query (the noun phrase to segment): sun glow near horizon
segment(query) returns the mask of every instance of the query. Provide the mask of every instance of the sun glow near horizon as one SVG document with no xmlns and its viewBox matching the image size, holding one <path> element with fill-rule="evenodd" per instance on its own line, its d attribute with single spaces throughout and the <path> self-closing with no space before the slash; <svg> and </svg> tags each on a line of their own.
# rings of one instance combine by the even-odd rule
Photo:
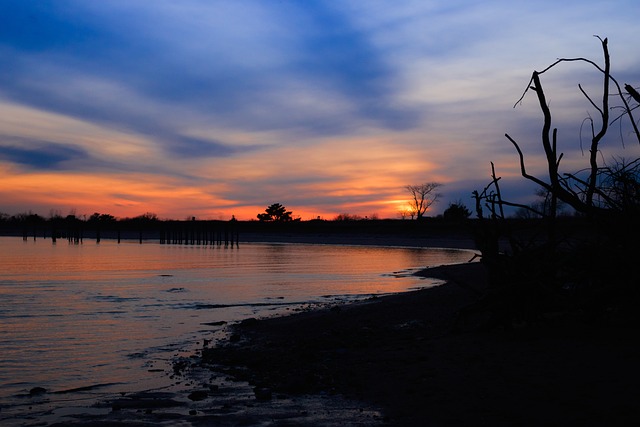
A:
<svg viewBox="0 0 640 427">
<path fill-rule="evenodd" d="M 331 219 L 340 214 L 348 214 L 370 217 L 392 218 L 397 217 L 397 201 L 377 200 L 370 197 L 382 191 L 371 183 L 369 188 L 338 182 L 334 188 L 314 185 L 314 189 L 301 189 L 304 197 L 321 200 L 325 197 L 333 200 L 325 206 L 308 201 L 296 203 L 295 199 L 283 193 L 279 199 L 267 200 L 248 205 L 237 200 L 216 198 L 211 191 L 203 191 L 202 186 L 188 186 L 178 182 L 158 182 L 154 175 L 134 174 L 124 176 L 78 173 L 64 175 L 57 173 L 28 173 L 4 170 L 4 178 L 0 184 L 0 197 L 6 200 L 11 196 L 19 203 L 27 203 L 32 200 L 39 201 L 29 210 L 44 216 L 53 211 L 64 214 L 71 212 L 88 216 L 95 212 L 110 214 L 120 218 L 133 217 L 149 212 L 156 213 L 161 219 L 181 219 L 195 217 L 202 219 L 229 219 L 232 215 L 241 220 L 252 220 L 271 203 L 281 203 L 294 212 L 294 217 L 305 220 L 318 218 Z M 334 202 L 337 198 L 345 200 L 340 206 Z M 403 190 L 399 187 L 395 196 L 401 195 Z M 12 214 L 21 213 L 17 208 Z"/>
<path fill-rule="evenodd" d="M 404 186 L 430 182 L 441 182 L 443 197 L 428 214 L 440 215 L 451 201 L 472 205 L 471 191 L 483 189 L 490 179 L 490 161 L 504 180 L 505 196 L 524 202 L 535 197 L 530 185 L 522 180 L 514 147 L 503 137 L 506 131 L 522 144 L 531 173 L 545 172 L 539 144 L 541 117 L 534 98 L 513 109 L 533 70 L 547 66 L 559 57 L 585 57 L 598 62 L 602 52 L 593 33 L 610 39 L 613 73 L 633 79 L 640 64 L 634 45 L 640 3 L 625 0 L 616 7 L 593 0 L 581 2 L 578 13 L 573 5 L 544 0 L 533 5 L 492 0 L 478 4 L 410 1 L 391 5 L 356 2 L 248 2 L 212 6 L 201 0 L 186 0 L 178 6 L 167 1 L 130 3 L 58 1 L 43 6 L 30 2 L 0 2 L 0 14 L 13 18 L 0 28 L 0 52 L 3 62 L 0 85 L 0 213 L 14 214 L 30 211 L 46 216 L 48 212 L 106 213 L 119 217 L 134 217 L 151 211 L 161 218 L 253 219 L 271 203 L 282 203 L 300 219 L 331 218 L 341 214 L 397 219 L 410 197 Z M 548 77 L 556 86 L 548 94 L 560 130 L 565 166 L 580 168 L 580 128 L 589 106 L 575 86 L 593 87 L 593 76 L 575 63 Z M 524 22 L 546 22 L 543 29 Z"/>
</svg>

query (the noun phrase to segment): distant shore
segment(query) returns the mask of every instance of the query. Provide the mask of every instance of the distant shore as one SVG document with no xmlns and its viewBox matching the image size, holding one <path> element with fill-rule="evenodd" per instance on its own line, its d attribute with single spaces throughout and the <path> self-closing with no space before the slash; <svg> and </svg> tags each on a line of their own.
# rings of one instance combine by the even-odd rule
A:
<svg viewBox="0 0 640 427">
<path fill-rule="evenodd" d="M 378 230 L 355 230 L 337 231 L 333 230 L 328 232 L 311 230 L 281 231 L 243 231 L 237 234 L 238 240 L 234 240 L 234 246 L 246 243 L 279 243 L 345 245 L 370 245 L 394 247 L 415 247 L 461 249 L 476 250 L 476 244 L 471 233 L 465 230 L 461 230 L 450 233 L 444 233 L 439 231 L 416 233 L 407 232 L 395 234 L 382 232 Z M 147 232 L 140 234 L 133 232 L 118 233 L 104 231 L 101 235 L 100 241 L 115 240 L 125 242 L 142 241 L 147 242 L 160 241 L 158 233 L 152 232 Z M 79 241 L 73 243 L 96 243 L 96 234 L 92 230 L 86 230 Z M 51 234 L 40 232 L 35 235 L 33 233 L 27 234 L 26 241 L 47 239 L 51 240 Z M 24 237 L 17 233 L 3 232 L 0 236 L 13 237 Z M 57 241 L 62 242 L 68 239 L 58 237 Z"/>
<path fill-rule="evenodd" d="M 61 241 L 66 239 L 89 243 L 98 239 L 130 241 L 153 241 L 184 244 L 211 244 L 214 239 L 218 243 L 268 242 L 366 245 L 452 248 L 471 249 L 475 248 L 471 222 L 449 222 L 438 219 L 431 219 L 422 221 L 408 220 L 315 221 L 296 221 L 285 223 L 262 223 L 258 221 L 160 221 L 140 224 L 128 222 L 107 224 L 98 229 L 94 223 L 74 222 L 73 227 L 59 223 L 56 227 L 48 223 L 17 225 L 0 227 L 0 235 L 20 236 L 28 240 L 50 239 L 54 232 Z"/>
</svg>

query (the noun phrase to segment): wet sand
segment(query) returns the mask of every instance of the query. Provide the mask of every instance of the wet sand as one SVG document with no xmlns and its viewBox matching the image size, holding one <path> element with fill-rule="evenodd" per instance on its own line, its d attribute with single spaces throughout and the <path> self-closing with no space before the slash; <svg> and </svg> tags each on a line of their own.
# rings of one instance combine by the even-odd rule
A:
<svg viewBox="0 0 640 427">
<path fill-rule="evenodd" d="M 572 319 L 558 319 L 511 329 L 479 330 L 473 320 L 459 331 L 451 330 L 458 310 L 477 300 L 486 285 L 483 267 L 476 263 L 430 269 L 420 274 L 447 279 L 446 285 L 293 316 L 244 323 L 236 328 L 236 334 L 227 346 L 206 352 L 206 359 L 231 375 L 248 380 L 261 390 L 291 394 L 335 394 L 362 401 L 380 410 L 383 426 L 477 426 L 632 425 L 639 417 L 640 376 L 636 367 L 640 354 L 633 341 L 634 331 L 621 325 L 604 325 L 589 327 Z"/>
</svg>

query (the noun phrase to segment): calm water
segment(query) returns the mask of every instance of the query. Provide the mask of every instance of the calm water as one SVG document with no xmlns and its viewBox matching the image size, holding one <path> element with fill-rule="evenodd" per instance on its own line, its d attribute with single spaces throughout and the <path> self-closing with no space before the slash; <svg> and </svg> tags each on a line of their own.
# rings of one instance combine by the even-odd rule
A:
<svg viewBox="0 0 640 427">
<path fill-rule="evenodd" d="M 431 284 L 405 273 L 425 266 L 463 262 L 471 258 L 470 252 L 457 250 L 318 245 L 243 243 L 237 248 L 174 246 L 149 243 L 103 241 L 72 245 L 63 240 L 53 245 L 50 240 L 24 241 L 20 238 L 0 237 L 0 421 L 35 386 L 58 392 L 87 386 L 114 387 L 130 391 L 161 386 L 168 381 L 165 372 L 176 355 L 194 350 L 203 338 L 212 339 L 223 328 L 215 322 L 232 322 L 248 317 L 283 313 L 309 303 L 323 303 L 406 290 Z"/>
</svg>

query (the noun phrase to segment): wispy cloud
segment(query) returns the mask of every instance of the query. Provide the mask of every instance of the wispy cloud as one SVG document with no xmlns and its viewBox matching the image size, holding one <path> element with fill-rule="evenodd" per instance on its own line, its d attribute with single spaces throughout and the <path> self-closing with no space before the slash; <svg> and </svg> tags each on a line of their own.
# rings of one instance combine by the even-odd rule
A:
<svg viewBox="0 0 640 427">
<path fill-rule="evenodd" d="M 48 170 L 63 169 L 65 163 L 79 161 L 87 158 L 87 153 L 80 149 L 73 147 L 67 147 L 47 141 L 31 140 L 19 137 L 4 137 L 0 134 L 0 142 L 4 143 L 0 147 L 0 160 L 16 163 L 24 166 L 28 168 Z M 7 143 L 11 145 L 3 145 Z"/>
<path fill-rule="evenodd" d="M 445 200 L 456 200 L 485 184 L 490 160 L 507 176 L 518 175 L 514 149 L 502 135 L 509 131 L 531 155 L 531 168 L 543 168 L 535 156 L 540 116 L 532 99 L 513 109 L 533 69 L 541 69 L 560 56 L 583 56 L 598 60 L 601 54 L 593 33 L 609 37 L 615 71 L 632 83 L 640 66 L 640 54 L 636 53 L 635 17 L 640 8 L 633 0 L 611 4 L 599 1 L 518 3 L 503 1 L 321 1 L 289 2 L 184 0 L 86 2 L 77 0 L 0 3 L 0 15 L 12 17 L 0 27 L 0 168 L 13 179 L 0 184 L 5 204 L 0 210 L 73 209 L 86 202 L 87 208 L 129 216 L 151 209 L 166 217 L 187 215 L 255 217 L 254 210 L 279 201 L 305 217 L 326 216 L 342 212 L 394 216 L 407 184 L 428 181 L 444 181 Z M 590 109 L 575 91 L 577 82 L 588 84 L 592 76 L 575 66 L 559 68 L 549 79 L 554 119 L 563 132 L 567 161 L 580 162 L 580 124 Z M 56 199 L 48 199 L 40 189 L 56 182 Z M 512 185 L 514 198 L 519 196 L 531 188 Z M 92 200 L 90 193 L 107 195 Z"/>
</svg>

